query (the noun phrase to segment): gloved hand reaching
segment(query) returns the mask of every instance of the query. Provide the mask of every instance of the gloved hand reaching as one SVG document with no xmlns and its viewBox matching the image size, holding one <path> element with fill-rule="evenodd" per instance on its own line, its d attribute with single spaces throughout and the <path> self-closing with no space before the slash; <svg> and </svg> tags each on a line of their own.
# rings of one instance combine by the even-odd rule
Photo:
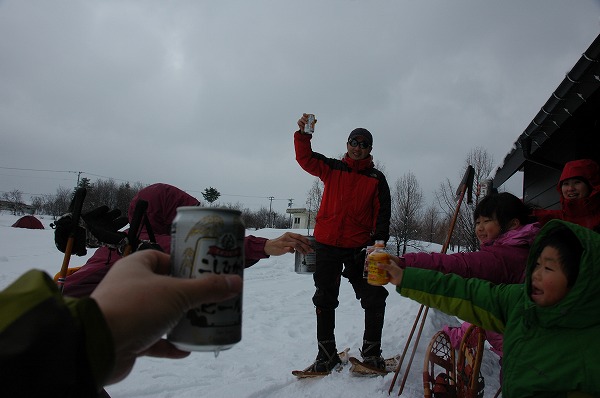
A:
<svg viewBox="0 0 600 398">
<path fill-rule="evenodd" d="M 115 245 L 120 243 L 127 235 L 119 230 L 129 223 L 126 216 L 121 216 L 121 211 L 118 209 L 109 210 L 108 206 L 104 205 L 83 214 L 81 216 L 85 224 L 85 228 L 89 230 L 100 242 L 107 244 L 111 244 Z"/>
<path fill-rule="evenodd" d="M 120 243 L 127 235 L 119 230 L 129 223 L 127 217 L 121 216 L 121 211 L 117 209 L 109 210 L 108 206 L 104 205 L 90 211 L 81 215 L 82 223 L 76 227 L 74 237 L 72 253 L 81 256 L 87 254 L 86 245 L 86 229 L 102 243 L 116 245 Z M 60 252 L 65 252 L 70 233 L 73 227 L 73 222 L 71 213 L 67 213 L 58 219 L 52 226 L 55 230 L 55 243 Z"/>
<path fill-rule="evenodd" d="M 72 213 L 67 213 L 61 217 L 49 226 L 55 229 L 55 244 L 59 251 L 65 252 L 69 236 L 73 228 Z M 87 254 L 86 245 L 86 231 L 82 226 L 78 225 L 75 230 L 74 235 L 74 240 L 72 249 L 72 253 L 78 256 L 83 256 Z"/>
</svg>

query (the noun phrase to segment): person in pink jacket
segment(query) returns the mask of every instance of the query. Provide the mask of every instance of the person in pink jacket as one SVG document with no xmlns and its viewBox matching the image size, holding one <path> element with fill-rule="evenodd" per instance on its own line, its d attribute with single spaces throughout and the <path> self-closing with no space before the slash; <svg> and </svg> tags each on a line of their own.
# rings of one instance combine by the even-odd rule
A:
<svg viewBox="0 0 600 398">
<path fill-rule="evenodd" d="M 533 216 L 543 225 L 551 219 L 559 219 L 571 222 L 594 230 L 600 233 L 600 167 L 594 160 L 588 159 L 580 159 L 567 162 L 563 168 L 559 181 L 556 188 L 560 195 L 561 209 L 533 209 Z"/>
<path fill-rule="evenodd" d="M 177 206 L 198 206 L 200 202 L 195 198 L 178 188 L 169 184 L 157 183 L 142 189 L 132 199 L 128 212 L 129 221 L 131 222 L 137 202 L 142 199 L 148 202 L 146 213 L 156 242 L 165 253 L 170 253 L 171 234 L 171 224 L 176 215 Z M 68 276 L 64 282 L 63 295 L 74 297 L 86 297 L 90 295 L 116 261 L 123 257 L 115 248 L 103 246 L 98 248 L 83 266 Z M 288 232 L 275 239 L 268 239 L 251 235 L 245 237 L 245 266 L 248 267 L 271 255 L 280 255 L 297 250 L 303 253 L 312 251 L 309 240 L 300 234 Z M 143 241 L 149 239 L 149 233 L 143 225 L 139 239 Z"/>
<path fill-rule="evenodd" d="M 480 243 L 480 250 L 476 252 L 446 254 L 438 253 L 409 253 L 401 257 L 394 257 L 394 261 L 403 268 L 410 267 L 429 269 L 447 273 L 452 273 L 468 278 L 477 278 L 487 280 L 497 284 L 505 283 L 507 284 L 522 283 L 524 279 L 526 263 L 530 248 L 540 228 L 539 222 L 530 223 L 530 209 L 517 197 L 507 192 L 495 193 L 485 197 L 479 202 L 474 211 L 475 233 Z M 459 348 L 462 336 L 471 324 L 463 323 L 460 328 L 443 327 L 447 334 L 448 333 L 455 348 Z M 486 337 L 495 353 L 502 357 L 502 335 L 491 331 L 486 331 Z"/>
</svg>

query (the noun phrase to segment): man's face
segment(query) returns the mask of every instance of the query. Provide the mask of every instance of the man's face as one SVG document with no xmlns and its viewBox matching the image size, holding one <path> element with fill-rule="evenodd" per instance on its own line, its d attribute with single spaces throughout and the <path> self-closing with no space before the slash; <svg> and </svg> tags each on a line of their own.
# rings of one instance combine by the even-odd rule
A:
<svg viewBox="0 0 600 398">
<path fill-rule="evenodd" d="M 363 136 L 356 136 L 348 140 L 347 145 L 347 152 L 350 158 L 354 160 L 361 160 L 367 158 L 370 154 L 372 148 Z"/>
</svg>

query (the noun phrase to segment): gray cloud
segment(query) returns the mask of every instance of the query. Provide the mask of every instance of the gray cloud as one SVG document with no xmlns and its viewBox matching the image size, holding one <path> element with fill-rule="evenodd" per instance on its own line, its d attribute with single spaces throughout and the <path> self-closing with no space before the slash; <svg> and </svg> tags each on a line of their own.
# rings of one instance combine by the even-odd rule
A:
<svg viewBox="0 0 600 398">
<path fill-rule="evenodd" d="M 313 180 L 294 161 L 292 135 L 301 112 L 315 112 L 318 120 L 313 149 L 332 157 L 344 152 L 347 133 L 358 125 L 370 129 L 374 136 L 373 156 L 383 165 L 391 184 L 409 170 L 417 176 L 428 202 L 444 179 L 459 180 L 467 152 L 478 145 L 487 149 L 499 164 L 520 134 L 599 31 L 600 2 L 546 0 L 493 2 L 489 1 L 291 1 L 96 1 L 0 1 L 0 128 L 2 132 L 0 167 L 80 171 L 121 181 L 168 182 L 197 194 L 211 185 L 223 193 L 223 202 L 242 202 L 252 208 L 269 205 L 267 196 L 275 196 L 275 210 L 284 211 L 289 197 L 301 207 Z M 34 194 L 54 193 L 58 185 L 71 187 L 78 174 L 0 169 L 0 192 L 15 189 Z"/>
</svg>

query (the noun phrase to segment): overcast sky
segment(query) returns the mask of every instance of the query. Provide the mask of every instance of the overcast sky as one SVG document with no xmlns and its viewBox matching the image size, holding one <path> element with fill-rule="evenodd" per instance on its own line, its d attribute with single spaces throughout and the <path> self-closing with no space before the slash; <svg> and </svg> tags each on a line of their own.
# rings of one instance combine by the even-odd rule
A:
<svg viewBox="0 0 600 398">
<path fill-rule="evenodd" d="M 303 207 L 314 179 L 295 162 L 292 133 L 302 112 L 315 113 L 318 119 L 312 149 L 334 158 L 345 152 L 347 135 L 355 127 L 367 127 L 374 135 L 373 159 L 383 167 L 391 186 L 409 170 L 417 177 L 428 204 L 445 178 L 459 183 L 468 151 L 483 146 L 500 166 L 513 144 L 600 31 L 600 0 L 416 1 L 266 0 L 178 1 L 58 1 L 0 0 L 0 193 L 17 189 L 26 194 L 54 194 L 59 186 L 74 187 L 79 173 L 92 180 L 113 178 L 116 182 L 171 183 L 200 198 L 204 189 L 211 186 L 222 192 L 221 202 L 241 203 L 252 209 L 269 206 L 268 197 L 274 197 L 273 210 L 284 212 L 291 197 L 294 207 Z"/>
</svg>

